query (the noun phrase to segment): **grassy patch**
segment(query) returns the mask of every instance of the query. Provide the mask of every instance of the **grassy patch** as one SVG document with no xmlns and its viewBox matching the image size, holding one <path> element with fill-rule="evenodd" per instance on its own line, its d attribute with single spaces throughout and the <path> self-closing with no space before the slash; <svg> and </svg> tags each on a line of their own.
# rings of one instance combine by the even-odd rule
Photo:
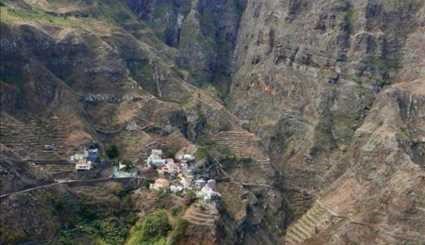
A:
<svg viewBox="0 0 425 245">
<path fill-rule="evenodd" d="M 187 221 L 181 218 L 178 218 L 176 222 L 176 224 L 172 232 L 170 233 L 169 238 L 167 242 L 167 245 L 173 245 L 177 244 L 180 239 L 184 236 L 188 223 Z"/>
<path fill-rule="evenodd" d="M 132 229 L 128 240 L 126 244 L 129 245 L 166 245 L 166 239 L 168 234 L 171 229 L 168 218 L 167 213 L 163 210 L 158 210 L 148 215 L 144 218 L 142 222 L 138 222 Z"/>
<path fill-rule="evenodd" d="M 203 136 L 199 137 L 198 142 L 199 146 L 194 156 L 198 159 L 212 158 L 213 159 L 235 159 L 237 158 L 227 147 L 220 145 L 217 144 L 206 136 Z"/>
<path fill-rule="evenodd" d="M 89 240 L 96 241 L 96 244 L 122 244 L 125 240 L 129 230 L 129 226 L 125 220 L 114 217 L 102 219 L 96 219 L 89 222 L 84 222 L 80 223 L 71 229 L 65 229 L 61 231 L 59 238 L 56 242 L 60 244 L 76 244 L 73 242 L 81 237 L 87 237 Z"/>
<path fill-rule="evenodd" d="M 68 13 L 60 14 L 53 12 L 49 12 L 36 7 L 30 9 L 16 8 L 12 8 L 5 6 L 0 6 L 2 22 L 11 23 L 15 23 L 20 21 L 40 23 L 41 24 L 47 24 L 56 26 L 80 29 L 92 29 L 96 30 L 97 27 L 105 27 L 110 28 L 131 22 L 136 22 L 137 18 L 132 14 L 130 10 L 119 1 L 113 1 L 111 0 L 107 2 L 99 1 L 99 3 L 95 3 L 95 11 L 91 11 L 85 12 L 83 6 L 82 9 L 83 13 Z M 57 4 L 59 8 L 62 5 Z"/>
<path fill-rule="evenodd" d="M 92 241 L 96 244 L 124 244 L 130 229 L 136 221 L 136 215 L 130 208 L 124 206 L 119 209 L 110 209 L 107 207 L 102 207 L 98 203 L 94 203 L 88 199 L 83 197 L 77 198 L 70 194 L 65 194 L 59 198 L 52 196 L 46 197 L 52 205 L 54 215 L 60 218 L 62 226 L 60 231 L 55 240 L 51 241 L 50 244 L 81 244 L 81 239 L 88 241 Z M 127 203 L 125 200 L 128 196 L 120 192 L 122 204 Z"/>
<path fill-rule="evenodd" d="M 52 15 L 40 10 L 34 9 L 30 10 L 20 9 L 13 9 L 5 7 L 0 8 L 2 19 L 2 21 L 6 22 L 25 21 L 38 22 L 43 23 L 47 23 L 60 26 L 73 27 L 78 27 L 80 23 L 76 18 L 61 16 Z"/>
<path fill-rule="evenodd" d="M 124 24 L 129 22 L 133 22 L 137 21 L 137 19 L 133 14 L 127 7 L 123 2 L 114 0 L 104 0 L 100 1 L 96 1 L 96 11 L 99 16 L 100 17 L 111 23 L 118 24 Z"/>
</svg>

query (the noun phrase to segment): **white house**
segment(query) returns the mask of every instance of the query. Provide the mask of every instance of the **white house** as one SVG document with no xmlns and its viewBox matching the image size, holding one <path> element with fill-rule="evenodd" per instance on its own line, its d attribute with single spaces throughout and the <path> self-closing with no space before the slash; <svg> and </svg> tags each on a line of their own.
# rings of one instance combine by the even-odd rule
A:
<svg viewBox="0 0 425 245">
<path fill-rule="evenodd" d="M 185 189 L 192 189 L 192 186 L 193 176 L 189 175 L 181 175 L 180 173 L 179 177 L 180 179 L 180 183 L 184 188 Z"/>
<path fill-rule="evenodd" d="M 215 180 L 208 180 L 207 184 L 198 192 L 197 191 L 196 196 L 206 202 L 208 202 L 212 200 L 213 198 L 222 196 L 219 193 L 215 191 L 215 187 L 216 183 Z"/>
<path fill-rule="evenodd" d="M 198 189 L 200 189 L 204 187 L 206 183 L 207 182 L 203 179 L 198 179 L 194 181 L 194 186 Z"/>
<path fill-rule="evenodd" d="M 75 163 L 79 161 L 79 160 L 83 160 L 85 159 L 85 155 L 83 154 L 77 153 L 75 154 L 70 157 L 70 161 L 75 162 Z"/>
<path fill-rule="evenodd" d="M 88 154 L 88 153 L 85 149 L 81 155 L 81 153 L 77 153 L 71 156 L 70 159 L 71 161 L 75 163 L 75 169 L 78 170 L 90 170 L 93 168 L 93 164 L 92 161 L 87 160 Z"/>
<path fill-rule="evenodd" d="M 76 170 L 91 170 L 93 168 L 93 164 L 92 161 L 90 161 L 85 159 L 81 159 L 77 161 L 75 167 Z"/>
<path fill-rule="evenodd" d="M 170 187 L 170 191 L 174 193 L 177 193 L 183 191 L 184 187 L 180 185 L 171 185 Z"/>
<path fill-rule="evenodd" d="M 167 160 L 162 158 L 163 153 L 162 150 L 154 149 L 151 152 L 151 154 L 146 161 L 147 164 L 152 167 L 159 167 L 165 164 L 166 164 Z"/>
<path fill-rule="evenodd" d="M 178 154 L 176 157 L 177 160 L 186 162 L 190 162 L 195 160 L 195 156 L 190 154 Z"/>
</svg>

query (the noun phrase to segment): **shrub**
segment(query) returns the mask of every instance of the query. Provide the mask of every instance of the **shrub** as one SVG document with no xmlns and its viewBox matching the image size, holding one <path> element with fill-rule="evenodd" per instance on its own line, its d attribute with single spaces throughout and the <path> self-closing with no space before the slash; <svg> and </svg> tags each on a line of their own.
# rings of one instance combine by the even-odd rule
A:
<svg viewBox="0 0 425 245">
<path fill-rule="evenodd" d="M 198 147 L 198 148 L 195 154 L 195 158 L 199 160 L 202 159 L 204 159 L 208 157 L 208 152 L 206 148 L 207 147 Z"/>
<path fill-rule="evenodd" d="M 196 195 L 194 191 L 190 190 L 189 190 L 185 193 L 184 200 L 185 198 L 185 203 L 186 205 L 190 205 L 192 203 L 196 200 Z"/>
<path fill-rule="evenodd" d="M 174 216 L 176 216 L 182 211 L 182 207 L 180 206 L 175 206 L 177 207 L 173 207 L 171 210 L 171 214 Z"/>
<path fill-rule="evenodd" d="M 152 244 L 159 245 L 166 244 L 166 238 L 168 233 L 171 229 L 171 225 L 169 223 L 167 213 L 163 210 L 159 210 L 150 214 L 145 217 L 142 223 L 138 223 L 133 228 L 130 234 L 130 238 L 127 243 L 129 245 Z"/>
<path fill-rule="evenodd" d="M 167 243 L 167 245 L 174 245 L 184 236 L 188 223 L 186 220 L 179 218 L 176 223 L 176 225 L 174 229 L 171 233 Z"/>
<path fill-rule="evenodd" d="M 152 185 L 154 182 L 153 180 L 147 179 L 142 179 L 142 184 L 144 188 L 149 189 L 151 183 Z"/>
<path fill-rule="evenodd" d="M 125 160 L 121 163 L 126 166 L 125 169 L 127 171 L 128 171 L 134 168 L 135 166 L 133 162 L 129 160 Z"/>
<path fill-rule="evenodd" d="M 115 145 L 110 145 L 106 151 L 106 153 L 109 159 L 115 159 L 119 157 L 120 153 L 118 147 Z"/>
<path fill-rule="evenodd" d="M 173 158 L 178 151 L 179 150 L 178 146 L 168 145 L 170 146 L 168 146 L 164 149 L 164 153 L 165 157 L 169 158 Z"/>
</svg>

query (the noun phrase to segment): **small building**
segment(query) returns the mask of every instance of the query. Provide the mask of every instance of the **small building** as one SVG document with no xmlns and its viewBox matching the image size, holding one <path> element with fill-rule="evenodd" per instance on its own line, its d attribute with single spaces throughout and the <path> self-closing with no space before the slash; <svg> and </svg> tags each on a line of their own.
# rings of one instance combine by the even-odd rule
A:
<svg viewBox="0 0 425 245">
<path fill-rule="evenodd" d="M 151 154 L 146 161 L 147 165 L 151 167 L 156 167 L 154 168 L 160 167 L 167 163 L 166 159 L 163 159 L 162 157 L 163 153 L 162 150 L 154 149 L 151 152 Z"/>
<path fill-rule="evenodd" d="M 209 202 L 213 200 L 213 199 L 221 196 L 215 189 L 216 184 L 215 180 L 208 180 L 207 184 L 198 192 L 197 191 L 196 196 L 206 202 Z"/>
<path fill-rule="evenodd" d="M 195 156 L 190 154 L 180 154 L 176 156 L 176 159 L 180 161 L 187 162 L 191 162 L 195 160 Z"/>
<path fill-rule="evenodd" d="M 161 149 L 152 149 L 151 152 L 151 156 L 157 156 L 158 158 L 162 158 L 163 152 Z"/>
<path fill-rule="evenodd" d="M 193 175 L 193 167 L 189 167 L 189 165 L 185 162 L 180 162 L 180 168 L 182 173 L 186 175 Z"/>
<path fill-rule="evenodd" d="M 200 189 L 204 187 L 206 183 L 207 182 L 203 179 L 198 179 L 194 181 L 194 184 L 195 188 Z"/>
<path fill-rule="evenodd" d="M 169 174 L 167 175 L 177 176 L 178 172 L 179 174 L 181 170 L 179 165 L 175 163 L 173 159 L 166 159 L 166 164 L 162 166 L 158 169 L 158 173 L 162 175 Z"/>
<path fill-rule="evenodd" d="M 185 175 L 179 174 L 180 183 L 184 188 L 185 189 L 192 189 L 192 185 L 193 177 L 192 175 Z"/>
<path fill-rule="evenodd" d="M 213 179 L 209 179 L 206 184 L 210 189 L 215 190 L 216 188 L 216 181 Z"/>
<path fill-rule="evenodd" d="M 170 183 L 167 179 L 163 178 L 157 178 L 153 184 L 150 184 L 149 189 L 157 191 L 164 190 L 164 189 L 168 189 L 170 185 Z"/>
<path fill-rule="evenodd" d="M 99 160 L 99 152 L 98 148 L 92 148 L 87 150 L 87 159 L 93 162 L 95 162 Z"/>
<path fill-rule="evenodd" d="M 70 159 L 71 162 L 75 163 L 75 169 L 78 170 L 91 170 L 94 166 L 95 163 L 99 161 L 100 157 L 99 156 L 99 152 L 98 148 L 94 145 L 91 145 L 88 149 L 84 149 L 81 153 L 77 153 L 71 156 Z"/>
<path fill-rule="evenodd" d="M 162 166 L 166 164 L 166 160 L 164 159 L 150 159 L 149 161 L 148 159 L 148 164 L 150 167 L 154 167 L 156 168 Z"/>
<path fill-rule="evenodd" d="M 86 159 L 86 155 L 85 154 L 77 153 L 75 154 L 70 157 L 70 161 L 76 163 L 81 160 L 82 160 Z"/>
<path fill-rule="evenodd" d="M 173 193 L 177 193 L 183 191 L 184 189 L 184 187 L 180 185 L 171 185 L 170 187 L 170 191 Z"/>
<path fill-rule="evenodd" d="M 91 170 L 93 168 L 93 164 L 92 161 L 90 161 L 85 159 L 81 159 L 77 161 L 76 160 L 75 169 L 78 170 Z"/>
<path fill-rule="evenodd" d="M 133 121 L 129 122 L 126 126 L 126 130 L 129 131 L 136 131 L 139 127 L 135 121 Z"/>
</svg>

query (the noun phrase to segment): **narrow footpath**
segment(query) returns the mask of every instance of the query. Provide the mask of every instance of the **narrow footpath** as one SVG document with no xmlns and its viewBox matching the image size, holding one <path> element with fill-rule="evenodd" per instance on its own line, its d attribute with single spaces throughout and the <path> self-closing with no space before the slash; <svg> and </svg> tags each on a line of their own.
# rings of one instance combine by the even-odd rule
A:
<svg viewBox="0 0 425 245">
<path fill-rule="evenodd" d="M 0 194 L 0 199 L 2 199 L 10 196 L 16 194 L 26 193 L 38 190 L 45 189 L 60 185 L 65 185 L 75 183 L 84 183 L 88 184 L 104 182 L 113 181 L 127 180 L 134 179 L 143 179 L 143 177 L 136 176 L 134 177 L 129 177 L 121 178 L 111 177 L 94 179 L 86 180 L 56 180 L 56 182 L 51 183 L 37 186 L 22 190 L 8 193 Z"/>
</svg>

